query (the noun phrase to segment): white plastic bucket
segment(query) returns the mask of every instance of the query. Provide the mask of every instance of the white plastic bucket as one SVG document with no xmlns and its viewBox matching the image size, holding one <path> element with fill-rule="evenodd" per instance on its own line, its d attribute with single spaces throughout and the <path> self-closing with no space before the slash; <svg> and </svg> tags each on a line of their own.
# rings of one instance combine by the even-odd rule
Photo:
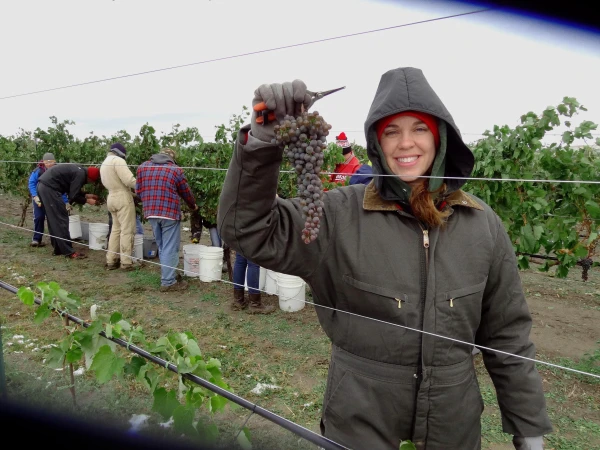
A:
<svg viewBox="0 0 600 450">
<path fill-rule="evenodd" d="M 200 251 L 201 245 L 197 244 L 189 244 L 183 246 L 184 264 L 184 275 L 190 277 L 199 277 L 200 273 Z"/>
<path fill-rule="evenodd" d="M 258 290 L 262 290 L 261 291 L 265 289 L 266 275 L 267 270 L 262 267 L 260 267 L 259 277 L 259 281 Z M 248 282 L 247 277 L 248 275 L 248 271 L 246 271 L 245 284 L 245 289 L 247 292 L 248 288 Z"/>
<path fill-rule="evenodd" d="M 305 282 L 300 277 L 278 273 L 276 278 L 280 309 L 287 312 L 294 312 L 303 309 L 305 305 Z"/>
<path fill-rule="evenodd" d="M 265 273 L 265 279 L 264 290 L 267 294 L 272 295 L 277 295 L 277 283 L 276 278 L 278 273 L 271 270 L 267 269 Z"/>
<path fill-rule="evenodd" d="M 134 246 L 132 254 L 132 259 L 135 261 L 139 261 L 143 259 L 143 253 L 144 235 L 142 234 L 136 234 L 134 237 Z"/>
<path fill-rule="evenodd" d="M 221 281 L 223 261 L 223 248 L 210 246 L 200 245 L 200 270 L 199 277 L 202 282 Z"/>
<path fill-rule="evenodd" d="M 73 216 L 69 216 L 69 230 L 70 238 L 73 239 L 77 239 L 82 237 L 82 231 L 81 227 L 80 216 L 78 215 L 71 215 Z"/>
<path fill-rule="evenodd" d="M 89 248 L 95 250 L 101 250 L 107 248 L 107 242 L 109 227 L 109 225 L 105 223 L 89 223 Z"/>
</svg>

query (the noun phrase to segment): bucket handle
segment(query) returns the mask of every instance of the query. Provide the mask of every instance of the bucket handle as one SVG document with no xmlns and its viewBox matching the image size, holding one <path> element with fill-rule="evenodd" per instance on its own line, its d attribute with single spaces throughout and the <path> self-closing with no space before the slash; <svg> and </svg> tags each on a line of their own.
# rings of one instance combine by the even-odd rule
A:
<svg viewBox="0 0 600 450">
<path fill-rule="evenodd" d="M 282 298 L 278 293 L 280 300 L 284 300 L 285 301 L 290 300 L 300 293 L 302 290 L 306 288 L 305 282 L 302 282 L 302 286 L 300 286 L 297 292 L 293 296 L 287 297 Z M 275 280 L 275 281 L 277 288 L 277 293 L 279 290 L 279 286 L 277 282 L 277 280 Z M 306 302 L 304 301 L 303 301 L 304 303 Z"/>
<path fill-rule="evenodd" d="M 302 282 L 302 286 L 300 286 L 297 292 L 297 293 L 290 297 L 283 298 L 283 300 L 289 300 L 293 298 L 301 292 L 301 290 L 306 288 L 306 284 L 303 280 Z M 278 281 L 275 277 L 274 281 L 276 285 L 276 290 L 278 296 L 279 294 L 279 286 Z M 280 298 L 281 300 L 281 295 Z"/>
</svg>

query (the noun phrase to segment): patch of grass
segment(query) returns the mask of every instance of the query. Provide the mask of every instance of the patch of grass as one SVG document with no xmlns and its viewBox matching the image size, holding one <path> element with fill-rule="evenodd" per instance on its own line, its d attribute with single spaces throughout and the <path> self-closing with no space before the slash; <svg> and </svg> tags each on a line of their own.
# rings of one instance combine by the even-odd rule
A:
<svg viewBox="0 0 600 450">
<path fill-rule="evenodd" d="M 541 359 L 554 363 L 561 366 L 595 375 L 600 376 L 600 341 L 596 342 L 599 346 L 592 351 L 584 354 L 585 355 L 577 360 L 563 357 L 553 361 L 549 358 L 540 356 Z M 575 379 L 586 384 L 596 385 L 600 384 L 600 378 L 590 377 L 589 375 L 579 374 L 550 366 L 546 369 L 555 375 L 560 376 L 567 380 Z"/>
<path fill-rule="evenodd" d="M 600 376 L 600 345 L 591 353 L 587 353 L 576 362 L 568 358 L 560 358 L 560 365 L 568 367 L 573 369 Z M 575 376 L 582 381 L 592 384 L 600 384 L 600 378 L 594 378 L 586 375 L 576 374 Z M 599 340 L 597 344 L 600 344 Z"/>
<path fill-rule="evenodd" d="M 140 287 L 144 288 L 148 287 L 157 289 L 160 288 L 161 277 L 160 273 L 153 272 L 141 269 L 137 269 L 127 273 L 128 278 L 132 279 L 135 287 Z"/>
</svg>

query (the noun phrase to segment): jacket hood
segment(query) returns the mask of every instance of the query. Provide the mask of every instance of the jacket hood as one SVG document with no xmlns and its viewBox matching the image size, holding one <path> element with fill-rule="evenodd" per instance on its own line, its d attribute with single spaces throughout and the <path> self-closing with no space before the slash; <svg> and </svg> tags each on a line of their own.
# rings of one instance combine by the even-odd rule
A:
<svg viewBox="0 0 600 450">
<path fill-rule="evenodd" d="M 459 130 L 450 114 L 436 93 L 431 87 L 420 69 L 407 67 L 390 70 L 383 74 L 367 117 L 365 124 L 365 135 L 367 143 L 367 152 L 375 174 L 387 174 L 381 161 L 382 153 L 377 137 L 375 125 L 382 118 L 405 111 L 412 110 L 431 114 L 445 123 L 447 143 L 446 144 L 444 176 L 455 177 L 469 177 L 474 166 L 474 158 L 473 154 L 463 141 Z M 460 179 L 445 180 L 449 192 L 457 191 L 468 180 Z M 381 192 L 385 189 L 384 183 L 387 177 L 375 177 L 376 188 Z"/>
<path fill-rule="evenodd" d="M 123 159 L 126 159 L 126 154 L 125 154 L 117 148 L 113 148 L 109 150 L 109 154 L 113 154 Z"/>
<path fill-rule="evenodd" d="M 170 162 L 171 163 L 175 164 L 174 160 L 168 155 L 167 154 L 159 153 L 160 154 L 155 154 L 151 156 L 150 161 L 157 164 L 166 164 Z"/>
</svg>

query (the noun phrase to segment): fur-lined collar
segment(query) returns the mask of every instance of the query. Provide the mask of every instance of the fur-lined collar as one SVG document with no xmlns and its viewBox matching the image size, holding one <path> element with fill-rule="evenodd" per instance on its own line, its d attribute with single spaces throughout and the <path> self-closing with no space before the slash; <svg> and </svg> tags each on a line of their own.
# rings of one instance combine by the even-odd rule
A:
<svg viewBox="0 0 600 450">
<path fill-rule="evenodd" d="M 363 203 L 363 209 L 370 211 L 397 211 L 398 207 L 396 203 L 392 201 L 388 201 L 381 198 L 378 193 L 372 180 L 366 188 Z M 470 196 L 461 190 L 458 190 L 449 195 L 445 200 L 448 206 L 454 206 L 456 205 L 468 207 L 480 210 L 483 210 L 483 206 L 480 204 Z"/>
</svg>

